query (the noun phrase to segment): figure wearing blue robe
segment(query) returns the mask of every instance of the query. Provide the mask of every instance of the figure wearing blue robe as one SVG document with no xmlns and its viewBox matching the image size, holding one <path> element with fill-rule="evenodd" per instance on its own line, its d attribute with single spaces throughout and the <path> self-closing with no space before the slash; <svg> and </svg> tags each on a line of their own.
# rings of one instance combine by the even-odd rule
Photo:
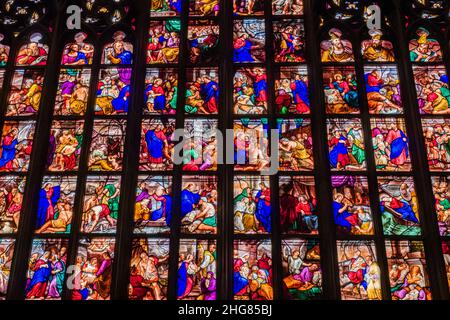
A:
<svg viewBox="0 0 450 320">
<path fill-rule="evenodd" d="M 341 135 L 339 139 L 339 141 L 332 149 L 329 154 L 330 163 L 334 169 L 335 168 L 336 168 L 339 162 L 339 156 L 342 155 L 348 155 L 348 150 L 345 144 L 345 142 L 340 142 L 343 141 L 348 141 L 346 140 L 348 139 Z"/>
<path fill-rule="evenodd" d="M 77 56 L 75 60 L 75 62 L 77 62 L 81 60 L 85 61 L 84 62 L 84 64 L 88 64 L 89 62 L 86 56 L 83 52 L 78 52 Z"/>
<path fill-rule="evenodd" d="M 35 271 L 31 280 L 26 289 L 26 293 L 30 292 L 37 284 L 42 283 L 47 283 L 51 275 L 51 268 L 50 261 L 48 261 L 41 264 L 42 266 L 47 265 L 47 267 L 40 267 Z"/>
<path fill-rule="evenodd" d="M 372 74 L 370 73 L 366 73 L 364 77 L 365 77 L 366 88 L 366 92 L 368 93 L 375 92 L 380 92 L 380 90 L 384 87 L 381 85 L 373 86 L 369 85 L 368 77 Z"/>
<path fill-rule="evenodd" d="M 161 207 L 151 213 L 151 221 L 156 221 L 162 218 L 165 213 L 167 227 L 168 226 L 170 226 L 171 214 L 172 202 L 172 198 L 168 195 L 164 195 L 162 196 L 165 200 L 165 204 L 163 201 Z"/>
<path fill-rule="evenodd" d="M 264 77 L 261 77 L 259 80 L 255 81 L 254 86 L 254 92 L 257 99 L 257 100 L 261 101 L 266 99 L 265 98 L 266 94 L 265 94 L 267 87 L 267 83 Z M 261 97 L 262 94 L 265 97 Z"/>
<path fill-rule="evenodd" d="M 186 292 L 192 288 L 192 284 L 188 283 L 190 279 L 188 275 L 187 270 L 186 262 L 183 261 L 180 266 L 178 270 L 177 281 L 177 297 L 183 297 L 186 293 Z"/>
<path fill-rule="evenodd" d="M 356 108 L 359 107 L 358 97 L 358 93 L 355 91 L 350 89 L 344 96 L 343 99 L 347 102 L 349 106 Z M 343 93 L 345 89 L 341 87 L 339 83 L 337 82 L 333 82 L 333 84 L 334 88 L 340 92 L 341 94 Z"/>
<path fill-rule="evenodd" d="M 49 199 L 47 197 L 47 192 L 45 189 L 41 189 L 40 193 L 39 194 L 39 202 L 37 215 L 36 226 L 37 229 L 41 228 L 45 223 L 47 220 L 47 214 L 49 206 L 55 207 L 60 198 L 61 193 L 60 186 L 55 186 L 51 188 L 53 189 L 53 191 L 51 196 L 50 198 L 50 202 L 49 204 Z"/>
<path fill-rule="evenodd" d="M 111 103 L 115 111 L 126 112 L 128 112 L 128 99 L 130 91 L 130 87 L 131 86 L 127 85 L 121 89 L 118 97 L 114 99 L 113 99 Z"/>
<path fill-rule="evenodd" d="M 353 215 L 346 210 L 341 213 L 339 211 L 343 208 L 343 204 L 339 203 L 340 202 L 333 201 L 332 205 L 334 220 L 336 225 L 344 228 L 348 230 L 349 232 L 351 229 L 351 224 L 345 219 L 351 216 Z"/>
<path fill-rule="evenodd" d="M 209 83 L 201 85 L 201 95 L 205 102 L 207 103 L 213 98 L 215 98 L 217 103 L 219 96 L 219 89 L 218 83 L 214 81 L 210 81 Z"/>
<path fill-rule="evenodd" d="M 406 157 L 408 157 L 409 151 L 407 142 L 408 141 L 407 137 L 406 136 L 402 130 L 398 130 L 400 131 L 400 137 L 392 141 L 391 146 L 391 151 L 390 158 L 391 160 L 395 159 L 401 155 L 403 151 L 405 149 Z M 407 141 L 403 141 L 406 139 Z"/>
<path fill-rule="evenodd" d="M 16 147 L 18 143 L 17 139 L 12 140 L 10 144 L 5 141 L 7 137 L 6 136 L 3 140 L 2 145 L 2 154 L 0 158 L 0 168 L 4 168 L 8 163 L 14 160 L 16 153 Z"/>
<path fill-rule="evenodd" d="M 201 198 L 199 194 L 198 193 L 194 193 L 186 189 L 183 189 L 181 193 L 181 218 L 183 218 L 189 213 L 193 210 L 193 206 L 198 204 Z"/>
<path fill-rule="evenodd" d="M 170 6 L 172 9 L 173 10 L 177 12 L 177 13 L 181 13 L 182 9 L 182 1 L 180 0 L 170 0 Z"/>
<path fill-rule="evenodd" d="M 247 279 L 241 275 L 239 271 L 235 271 L 233 276 L 234 280 L 233 293 L 236 295 L 238 293 L 247 286 L 248 286 L 248 279 Z"/>
<path fill-rule="evenodd" d="M 251 54 L 252 43 L 248 40 L 245 40 L 245 45 L 239 48 L 234 48 L 234 51 L 233 62 L 237 63 L 240 62 L 254 62 L 254 59 Z"/>
<path fill-rule="evenodd" d="M 295 104 L 302 102 L 309 106 L 311 104 L 310 103 L 307 84 L 304 81 L 300 80 L 295 80 L 294 85 L 295 83 L 295 88 L 292 92 Z"/>
<path fill-rule="evenodd" d="M 121 63 L 119 64 L 132 64 L 132 62 L 133 56 L 131 52 L 127 50 L 124 50 L 122 53 L 118 54 L 116 58 L 119 59 L 120 59 Z"/>
<path fill-rule="evenodd" d="M 394 210 L 398 213 L 402 215 L 402 217 L 405 221 L 409 221 L 417 224 L 419 222 L 411 206 L 407 201 L 403 200 L 397 200 L 400 205 L 392 206 L 392 203 L 390 208 Z M 386 212 L 386 209 L 383 202 L 381 202 L 380 206 L 381 212 Z"/>
<path fill-rule="evenodd" d="M 271 231 L 271 209 L 270 205 L 271 204 L 267 205 L 265 199 L 261 198 L 262 194 L 262 190 L 259 190 L 255 198 L 259 200 L 257 203 L 255 214 L 256 217 L 263 227 L 265 231 L 270 233 Z"/>
<path fill-rule="evenodd" d="M 160 159 L 163 157 L 164 141 L 158 138 L 155 132 L 155 130 L 148 130 L 146 134 L 145 133 L 145 138 L 149 155 L 152 156 L 150 157 L 156 159 Z"/>
</svg>

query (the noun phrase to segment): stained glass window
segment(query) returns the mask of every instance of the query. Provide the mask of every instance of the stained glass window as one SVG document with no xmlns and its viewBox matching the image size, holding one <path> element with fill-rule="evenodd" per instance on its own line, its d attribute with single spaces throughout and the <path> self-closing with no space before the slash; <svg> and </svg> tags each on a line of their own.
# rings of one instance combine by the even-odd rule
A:
<svg viewBox="0 0 450 320">
<path fill-rule="evenodd" d="M 440 0 L 389 1 L 287 0 L 87 0 L 73 1 L 81 10 L 81 28 L 74 30 L 65 21 L 69 3 L 33 1 L 8 1 L 0 6 L 0 296 L 0 300 L 272 300 L 415 300 L 448 299 L 450 292 L 450 177 L 450 118 L 448 4 Z M 382 17 L 379 25 L 371 27 L 373 4 L 379 5 Z"/>
</svg>

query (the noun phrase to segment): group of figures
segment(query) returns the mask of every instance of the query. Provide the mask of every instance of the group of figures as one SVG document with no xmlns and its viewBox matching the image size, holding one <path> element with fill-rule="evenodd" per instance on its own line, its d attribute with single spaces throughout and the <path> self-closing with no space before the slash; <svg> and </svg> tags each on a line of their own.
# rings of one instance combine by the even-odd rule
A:
<svg viewBox="0 0 450 320">
<path fill-rule="evenodd" d="M 180 242 L 177 279 L 177 298 L 180 300 L 216 300 L 217 292 L 217 263 L 216 240 L 182 240 Z"/>
<path fill-rule="evenodd" d="M 0 177 L 0 234 L 11 234 L 17 232 L 19 226 L 20 216 L 23 205 L 23 197 L 25 190 L 25 185 L 26 179 L 21 177 L 9 176 Z"/>
<path fill-rule="evenodd" d="M 162 23 L 155 21 L 150 24 L 148 47 L 147 48 L 147 64 L 170 63 L 175 63 L 178 61 L 180 40 L 179 35 L 181 26 L 179 20 L 165 20 Z"/>
<path fill-rule="evenodd" d="M 422 119 L 422 123 L 425 145 L 428 157 L 428 163 L 431 171 L 447 171 L 450 167 L 450 121 L 442 118 L 438 118 L 436 119 Z"/>
<path fill-rule="evenodd" d="M 270 233 L 272 229 L 271 195 L 268 177 L 262 177 L 236 176 L 234 184 L 234 197 L 233 201 L 234 205 L 234 227 L 235 233 L 255 234 L 256 233 Z"/>
<path fill-rule="evenodd" d="M 172 214 L 172 181 L 170 177 L 156 176 L 140 176 L 137 189 L 135 206 L 134 211 L 134 215 L 135 233 L 143 233 L 150 234 L 160 232 L 167 232 L 170 230 Z"/>
<path fill-rule="evenodd" d="M 446 236 L 450 235 L 450 182 L 448 178 L 434 177 L 432 179 L 433 187 L 433 191 L 435 199 L 435 208 L 436 208 L 439 231 L 441 236 Z"/>
<path fill-rule="evenodd" d="M 262 114 L 267 112 L 267 104 L 268 100 L 267 91 L 267 77 L 265 68 L 255 67 L 257 68 L 251 68 L 239 69 L 235 72 L 234 79 L 234 89 L 233 93 L 234 101 L 234 105 L 233 112 L 236 114 Z"/>
<path fill-rule="evenodd" d="M 309 300 L 320 299 L 322 292 L 322 273 L 320 265 L 320 250 L 318 241 L 314 240 L 282 240 L 282 253 L 283 283 L 282 287 L 283 291 L 283 295 L 286 299 L 303 300 Z"/>
<path fill-rule="evenodd" d="M 233 292 L 235 300 L 273 300 L 273 290 L 272 283 L 273 279 L 272 270 L 272 257 L 271 252 L 272 248 L 270 240 L 264 240 L 260 241 L 256 240 L 241 241 L 235 240 L 234 245 L 233 280 L 234 284 Z"/>
</svg>

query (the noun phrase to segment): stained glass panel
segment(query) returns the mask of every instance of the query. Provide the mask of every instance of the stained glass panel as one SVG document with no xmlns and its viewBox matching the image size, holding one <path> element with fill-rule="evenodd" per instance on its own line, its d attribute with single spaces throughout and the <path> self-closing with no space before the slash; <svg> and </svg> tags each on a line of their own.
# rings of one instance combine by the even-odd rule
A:
<svg viewBox="0 0 450 320">
<path fill-rule="evenodd" d="M 314 169 L 313 147 L 311 123 L 310 119 L 277 119 L 277 123 L 279 131 L 279 156 L 280 170 L 285 171 L 298 171 L 305 170 L 309 171 Z"/>
<path fill-rule="evenodd" d="M 69 234 L 72 228 L 72 220 L 74 212 L 74 206 L 76 190 L 76 184 L 77 178 L 69 176 L 46 176 L 43 179 L 39 195 L 39 203 L 35 226 L 37 234 Z"/>
<path fill-rule="evenodd" d="M 13 258 L 14 252 L 15 240 L 11 239 L 0 239 L 0 254 L 2 258 L 0 261 L 0 270 L 2 270 L 2 281 L 0 287 L 0 300 L 5 300 L 8 288 L 9 277 L 11 270 L 11 266 Z"/>
<path fill-rule="evenodd" d="M 413 62 L 433 62 L 442 60 L 442 54 L 439 43 L 430 33 L 430 31 L 423 27 L 419 27 L 416 32 L 412 37 L 409 43 L 410 59 Z"/>
<path fill-rule="evenodd" d="M 234 296 L 235 300 L 273 300 L 272 273 L 272 253 L 271 255 L 272 246 L 270 240 L 234 240 L 234 261 L 233 276 L 234 282 Z"/>
<path fill-rule="evenodd" d="M 129 300 L 167 300 L 167 295 L 169 264 L 169 239 L 138 238 L 133 240 L 131 261 L 130 266 L 130 285 L 131 289 L 129 295 Z"/>
<path fill-rule="evenodd" d="M 263 15 L 264 13 L 264 0 L 233 0 L 233 9 L 234 15 L 238 16 L 259 15 Z"/>
<path fill-rule="evenodd" d="M 331 182 L 333 190 L 333 202 L 332 207 L 334 220 L 338 234 L 342 234 L 346 235 L 350 234 L 355 235 L 372 235 L 374 232 L 374 224 L 371 211 L 369 196 L 369 190 L 367 177 L 362 176 L 332 176 Z"/>
<path fill-rule="evenodd" d="M 144 108 L 144 114 L 176 114 L 178 91 L 178 74 L 176 69 L 169 68 L 167 69 L 147 69 L 145 81 L 145 98 L 146 108 Z"/>
<path fill-rule="evenodd" d="M 355 68 L 351 66 L 337 67 L 323 67 L 323 80 L 324 90 L 326 109 L 327 113 L 338 114 L 356 114 L 360 112 L 359 108 L 358 91 L 358 81 L 357 83 Z"/>
<path fill-rule="evenodd" d="M 86 183 L 83 206 L 83 211 L 81 227 L 81 231 L 84 233 L 98 234 L 99 233 L 114 233 L 116 229 L 119 212 L 120 187 L 121 178 L 116 176 L 104 176 L 98 177 L 88 176 Z"/>
<path fill-rule="evenodd" d="M 190 63 L 194 64 L 207 63 L 212 63 L 217 61 L 219 57 L 219 25 L 212 21 L 191 21 L 188 27 L 188 46 Z"/>
<path fill-rule="evenodd" d="M 82 32 L 78 32 L 74 37 L 74 42 L 68 43 L 65 47 L 63 53 L 61 64 L 67 66 L 72 66 L 91 65 L 95 51 L 94 46 L 90 43 L 84 42 L 88 37 L 87 33 Z"/>
<path fill-rule="evenodd" d="M 283 259 L 282 263 L 283 271 L 283 290 L 285 299 L 294 300 L 310 300 L 319 299 L 322 293 L 322 272 L 320 262 L 320 250 L 318 241 L 314 240 L 288 239 L 290 240 L 282 240 L 282 249 Z"/>
<path fill-rule="evenodd" d="M 185 142 L 183 152 L 183 170 L 190 171 L 198 171 L 217 170 L 217 146 L 216 135 L 218 127 L 218 121 L 214 119 L 185 119 L 184 134 Z"/>
<path fill-rule="evenodd" d="M 409 151 L 409 138 L 408 138 L 405 126 L 405 121 L 400 118 L 377 118 L 375 119 L 371 119 L 372 137 L 373 150 L 375 158 L 376 166 L 377 170 L 384 171 L 411 171 L 411 163 Z"/>
<path fill-rule="evenodd" d="M 341 296 L 343 300 L 382 300 L 381 281 L 381 271 L 377 259 L 374 241 L 338 241 L 337 244 L 339 271 L 339 279 L 341 290 Z"/>
<path fill-rule="evenodd" d="M 64 116 L 75 115 L 81 116 L 85 114 L 87 109 L 87 104 L 89 96 L 89 90 L 91 74 L 91 70 L 79 69 L 63 69 L 60 73 L 58 85 L 58 90 L 55 103 L 54 115 L 60 115 Z"/>
<path fill-rule="evenodd" d="M 378 182 L 380 205 L 380 209 L 382 216 L 382 221 L 384 233 L 386 235 L 391 235 L 416 236 L 421 234 L 418 200 L 414 182 L 412 177 L 379 177 Z"/>
<path fill-rule="evenodd" d="M 272 229 L 272 221 L 271 198 L 270 184 L 269 177 L 265 176 L 234 176 L 234 196 L 233 200 L 234 208 L 234 229 L 235 233 L 255 234 L 256 233 L 271 233 Z"/>
<path fill-rule="evenodd" d="M 422 114 L 449 114 L 450 112 L 449 104 L 450 94 L 448 77 L 444 66 L 413 66 L 414 77 L 417 95 L 417 99 L 421 115 Z"/>
<path fill-rule="evenodd" d="M 62 291 L 64 284 L 67 259 L 68 239 L 34 239 L 32 243 L 31 253 L 29 257 L 25 293 L 26 300 L 61 300 Z"/>
<path fill-rule="evenodd" d="M 297 66 L 295 67 L 280 67 L 279 72 L 275 80 L 275 103 L 277 112 L 281 114 L 310 114 L 310 99 L 309 90 L 308 71 L 306 66 Z"/>
<path fill-rule="evenodd" d="M 450 149 L 448 148 L 448 144 L 450 136 L 450 119 L 434 118 L 432 119 L 422 119 L 422 124 L 425 143 L 428 159 L 428 163 L 431 171 L 442 171 L 444 172 L 450 169 Z"/>
<path fill-rule="evenodd" d="M 274 43 L 274 50 L 275 62 L 305 62 L 305 34 L 303 22 L 302 20 L 280 20 L 273 23 Z"/>
<path fill-rule="evenodd" d="M 43 87 L 44 79 L 44 71 L 33 69 L 19 69 L 14 72 L 11 84 L 11 89 L 8 96 L 6 116 L 27 116 L 36 114 L 39 110 Z"/>
<path fill-rule="evenodd" d="M 189 15 L 195 17 L 218 16 L 220 7 L 220 1 L 218 0 L 189 0 Z"/>
<path fill-rule="evenodd" d="M 129 102 L 131 91 L 131 82 L 132 68 L 109 68 L 100 70 L 95 111 L 95 115 L 114 115 L 127 113 L 129 108 Z"/>
<path fill-rule="evenodd" d="M 215 240 L 195 240 L 181 239 L 180 242 L 177 287 L 177 296 L 178 300 L 216 300 L 217 281 L 216 262 L 217 257 Z"/>
<path fill-rule="evenodd" d="M 219 97 L 220 93 L 218 69 L 216 68 L 196 68 L 194 69 L 188 69 L 187 72 L 185 112 L 189 114 L 217 114 L 219 111 Z"/>
<path fill-rule="evenodd" d="M 259 119 L 251 119 L 246 118 L 234 121 L 234 154 L 235 170 L 244 171 L 260 171 L 268 168 L 270 161 L 268 150 L 268 122 L 266 118 Z"/>
<path fill-rule="evenodd" d="M 17 176 L 2 176 L 0 179 L 0 234 L 12 234 L 17 232 L 20 220 L 20 216 L 23 206 L 23 200 L 25 189 L 26 178 Z"/>
<path fill-rule="evenodd" d="M 437 215 L 438 224 L 439 232 L 440 236 L 450 236 L 450 216 L 449 212 L 450 208 L 450 177 L 432 177 L 432 184 L 435 202 L 435 207 Z"/>
<path fill-rule="evenodd" d="M 118 171 L 122 169 L 123 152 L 125 132 L 125 121 L 121 120 L 95 120 L 88 162 L 89 171 Z"/>
<path fill-rule="evenodd" d="M 103 49 L 102 64 L 109 65 L 129 65 L 133 63 L 133 45 L 129 42 L 123 40 L 128 36 L 122 31 L 116 31 L 113 35 L 114 42 L 106 44 Z"/>
<path fill-rule="evenodd" d="M 21 46 L 17 55 L 16 60 L 16 66 L 45 66 L 47 62 L 49 48 L 46 44 L 42 42 L 44 37 L 40 32 L 34 32 L 29 37 L 29 42 Z"/>
<path fill-rule="evenodd" d="M 403 107 L 398 72 L 396 66 L 386 65 L 379 65 L 375 66 L 364 66 L 364 73 L 369 112 L 372 114 L 398 114 L 403 112 L 402 108 Z"/>
<path fill-rule="evenodd" d="M 328 136 L 329 156 L 330 166 L 332 170 L 341 171 L 360 171 L 366 169 L 366 161 L 363 130 L 361 122 L 359 119 L 327 119 L 327 126 Z"/>
<path fill-rule="evenodd" d="M 303 13 L 303 0 L 272 0 L 272 11 L 273 15 L 302 15 Z"/>
<path fill-rule="evenodd" d="M 180 37 L 179 36 L 181 25 L 179 19 L 171 19 L 160 22 L 158 21 L 153 21 L 150 23 L 148 47 L 147 50 L 147 64 L 170 64 L 178 62 Z"/>
<path fill-rule="evenodd" d="M 246 19 L 244 20 L 235 20 L 233 27 L 233 45 L 234 49 L 233 58 L 233 63 L 256 63 L 265 61 L 265 52 L 264 48 L 265 44 L 265 27 L 264 20 L 254 19 Z"/>
<path fill-rule="evenodd" d="M 84 121 L 75 121 L 71 120 L 65 121 L 54 120 L 52 126 L 50 136 L 49 151 L 46 164 L 49 171 L 69 171 L 78 170 L 79 162 L 83 140 Z"/>
<path fill-rule="evenodd" d="M 383 31 L 379 29 L 373 29 L 368 32 L 370 39 L 362 41 L 361 46 L 361 52 L 363 56 L 366 61 L 375 62 L 395 62 L 395 57 L 394 50 L 392 42 L 387 40 L 383 39 Z"/>
<path fill-rule="evenodd" d="M 218 184 L 217 177 L 211 176 L 184 176 L 182 181 L 181 202 L 181 229 L 183 233 L 212 234 L 216 234 L 217 230 L 218 210 L 217 212 L 218 190 L 217 192 Z"/>
<path fill-rule="evenodd" d="M 141 141 L 140 164 L 140 170 L 171 170 L 173 166 L 171 154 L 174 144 L 171 140 L 172 139 L 172 135 L 175 129 L 175 119 L 145 119 L 142 123 L 142 128 L 141 132 L 142 136 Z"/>
<path fill-rule="evenodd" d="M 233 84 L 234 88 L 233 94 L 234 100 L 234 105 L 233 112 L 236 114 L 263 114 L 267 112 L 267 77 L 265 68 L 256 67 L 254 68 L 242 68 L 235 71 Z"/>
<path fill-rule="evenodd" d="M 2 137 L 2 144 L 0 148 L 0 172 L 25 172 L 28 170 L 33 144 L 35 125 L 35 121 L 6 121 L 3 126 Z"/>
<path fill-rule="evenodd" d="M 280 218 L 281 232 L 289 234 L 318 234 L 318 230 L 319 218 L 317 210 L 317 197 L 314 177 L 310 176 L 283 176 L 279 178 L 279 187 L 280 193 L 279 197 L 280 207 Z"/>
<path fill-rule="evenodd" d="M 385 244 L 388 266 L 392 300 L 432 300 L 428 276 L 427 265 L 425 258 L 423 242 L 417 241 L 413 241 L 403 240 L 399 241 L 391 240 L 387 240 Z"/>
<path fill-rule="evenodd" d="M 77 263 L 81 270 L 74 281 L 74 288 L 72 291 L 72 300 L 110 300 L 111 294 L 111 285 L 113 270 L 113 265 L 115 245 L 115 239 L 109 238 L 80 238 L 76 259 Z"/>
<path fill-rule="evenodd" d="M 136 199 L 134 211 L 134 233 L 141 234 L 165 233 L 169 232 L 172 220 L 172 204 L 173 200 L 172 195 L 172 178 L 165 176 L 148 176 L 142 175 L 138 177 L 138 183 L 136 193 Z"/>
<path fill-rule="evenodd" d="M 345 38 L 345 36 L 342 31 L 336 28 L 331 28 L 328 33 L 329 38 L 321 42 L 321 56 L 322 62 L 336 62 L 341 63 L 354 61 L 353 50 L 351 42 Z"/>
</svg>

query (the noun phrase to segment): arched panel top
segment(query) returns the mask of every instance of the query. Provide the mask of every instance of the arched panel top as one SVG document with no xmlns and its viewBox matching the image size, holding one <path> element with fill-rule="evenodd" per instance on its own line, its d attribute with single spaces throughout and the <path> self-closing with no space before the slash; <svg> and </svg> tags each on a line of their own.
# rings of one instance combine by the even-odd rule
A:
<svg viewBox="0 0 450 320">
<path fill-rule="evenodd" d="M 41 32 L 37 31 L 36 32 L 32 32 L 25 38 L 27 39 L 23 45 L 21 45 L 16 58 L 16 66 L 46 66 L 49 50 L 45 36 Z"/>
<path fill-rule="evenodd" d="M 441 48 L 439 42 L 428 28 L 421 26 L 411 33 L 409 44 L 410 58 L 411 62 L 431 62 L 442 61 L 442 53 Z"/>
<path fill-rule="evenodd" d="M 361 46 L 361 53 L 365 61 L 376 62 L 395 62 L 395 56 L 393 43 L 385 38 L 383 30 L 373 29 L 368 31 L 368 38 L 362 41 Z"/>
<path fill-rule="evenodd" d="M 321 43 L 321 56 L 322 62 L 337 62 L 341 63 L 350 62 L 354 61 L 354 57 L 352 43 L 346 38 L 344 33 L 338 28 L 333 27 L 328 30 L 328 38 L 323 40 Z"/>
<path fill-rule="evenodd" d="M 114 41 L 108 43 L 103 47 L 102 60 L 101 64 L 112 65 L 131 65 L 133 62 L 133 44 L 127 40 L 127 34 L 120 30 L 115 31 L 112 37 Z"/>
<path fill-rule="evenodd" d="M 61 64 L 66 66 L 83 65 L 88 65 L 92 64 L 95 49 L 93 44 L 89 41 L 87 33 L 83 32 L 79 32 L 74 35 L 73 40 L 65 45 L 62 56 Z"/>
</svg>

